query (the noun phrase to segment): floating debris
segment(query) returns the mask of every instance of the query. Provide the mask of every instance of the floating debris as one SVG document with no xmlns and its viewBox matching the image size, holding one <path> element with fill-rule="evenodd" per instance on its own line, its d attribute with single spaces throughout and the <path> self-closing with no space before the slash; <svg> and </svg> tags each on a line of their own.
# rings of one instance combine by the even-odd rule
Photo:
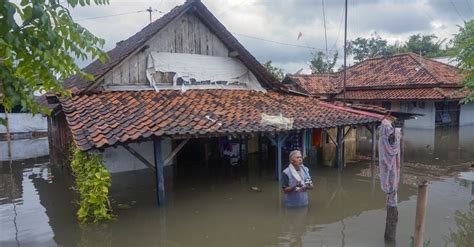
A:
<svg viewBox="0 0 474 247">
<path fill-rule="evenodd" d="M 262 189 L 258 188 L 260 187 L 253 186 L 255 187 L 251 187 L 251 191 L 252 190 L 256 192 L 262 192 Z"/>
</svg>

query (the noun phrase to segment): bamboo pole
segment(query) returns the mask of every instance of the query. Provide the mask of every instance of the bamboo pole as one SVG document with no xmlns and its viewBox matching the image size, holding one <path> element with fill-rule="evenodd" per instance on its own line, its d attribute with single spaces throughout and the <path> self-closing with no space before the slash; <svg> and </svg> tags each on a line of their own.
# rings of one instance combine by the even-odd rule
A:
<svg viewBox="0 0 474 247">
<path fill-rule="evenodd" d="M 422 183 L 418 185 L 418 193 L 416 211 L 415 230 L 414 243 L 413 247 L 423 247 L 424 240 L 425 216 L 426 209 L 427 205 L 427 185 L 428 185 L 427 181 L 423 181 Z"/>
</svg>

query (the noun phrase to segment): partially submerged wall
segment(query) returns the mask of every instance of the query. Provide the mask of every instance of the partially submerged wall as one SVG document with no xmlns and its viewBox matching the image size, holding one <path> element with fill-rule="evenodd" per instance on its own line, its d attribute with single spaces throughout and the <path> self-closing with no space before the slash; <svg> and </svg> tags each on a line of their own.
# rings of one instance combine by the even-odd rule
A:
<svg viewBox="0 0 474 247">
<path fill-rule="evenodd" d="M 111 147 L 105 149 L 103 153 L 105 165 L 108 170 L 112 173 L 140 170 L 143 169 L 150 169 L 129 152 L 125 148 L 121 146 Z M 148 161 L 154 165 L 154 148 L 153 141 L 146 142 L 138 143 L 132 143 L 128 145 L 136 151 Z M 172 150 L 172 143 L 171 139 L 163 139 L 161 147 L 162 147 L 162 151 L 163 159 L 166 159 Z M 173 163 L 172 161 L 167 165 L 171 165 Z"/>
<path fill-rule="evenodd" d="M 33 139 L 11 140 L 11 146 L 12 160 L 17 160 L 33 158 L 43 156 L 45 156 L 49 154 L 48 142 L 47 138 L 41 138 L 37 139 Z M 8 161 L 8 145 L 7 141 L 0 141 L 0 161 Z"/>
<path fill-rule="evenodd" d="M 402 112 L 415 113 L 423 114 L 423 116 L 417 116 L 416 119 L 413 119 L 405 121 L 405 128 L 428 129 L 435 129 L 435 109 L 434 102 L 425 102 L 415 105 L 409 105 L 413 102 L 403 102 L 400 109 Z"/>
<path fill-rule="evenodd" d="M 462 104 L 460 108 L 460 126 L 470 125 L 474 125 L 474 102 L 473 102 L 466 104 Z"/>
<path fill-rule="evenodd" d="M 357 129 L 352 129 L 350 133 L 346 136 L 344 144 L 344 161 L 345 163 L 357 160 L 356 146 L 357 148 L 356 141 L 357 133 Z M 334 166 L 336 157 L 336 147 L 327 134 L 323 131 L 323 136 L 324 134 L 322 149 L 323 147 L 323 164 L 327 166 Z M 337 142 L 337 129 L 333 128 L 328 130 L 328 131 L 333 141 Z M 350 127 L 344 127 L 344 134 L 348 131 Z"/>
<path fill-rule="evenodd" d="M 40 132 L 47 132 L 47 119 L 39 114 L 34 115 L 30 113 L 8 113 L 10 133 L 19 133 Z M 6 133 L 6 127 L 0 124 L 0 133 Z M 5 114 L 0 112 L 0 118 L 5 118 Z"/>
</svg>

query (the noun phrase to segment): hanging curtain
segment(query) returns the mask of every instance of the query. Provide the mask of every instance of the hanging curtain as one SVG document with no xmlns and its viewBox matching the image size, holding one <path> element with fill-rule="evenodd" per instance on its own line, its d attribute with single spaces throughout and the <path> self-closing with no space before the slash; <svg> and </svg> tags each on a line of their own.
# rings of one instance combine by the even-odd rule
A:
<svg viewBox="0 0 474 247">
<path fill-rule="evenodd" d="M 400 152 L 401 128 L 394 128 L 389 120 L 383 120 L 381 125 L 379 128 L 379 162 L 380 176 L 381 188 L 387 195 L 387 206 L 396 207 L 397 205 L 397 193 L 400 175 Z"/>
</svg>

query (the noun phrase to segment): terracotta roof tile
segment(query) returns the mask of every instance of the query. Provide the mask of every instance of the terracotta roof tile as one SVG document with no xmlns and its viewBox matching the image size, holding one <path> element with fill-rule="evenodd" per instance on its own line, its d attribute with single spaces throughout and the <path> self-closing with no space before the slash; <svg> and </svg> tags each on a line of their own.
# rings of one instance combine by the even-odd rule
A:
<svg viewBox="0 0 474 247">
<path fill-rule="evenodd" d="M 447 99 L 458 100 L 464 98 L 464 92 L 459 92 L 460 88 L 397 88 L 395 89 L 372 89 L 350 90 L 346 91 L 346 99 L 349 100 L 413 100 L 442 100 Z M 343 94 L 338 94 L 340 95 L 335 96 L 336 99 L 343 99 Z"/>
<path fill-rule="evenodd" d="M 348 68 L 346 74 L 346 90 L 367 90 L 375 88 L 381 89 L 408 88 L 418 88 L 422 87 L 426 88 L 443 87 L 462 87 L 459 83 L 462 79 L 462 77 L 455 67 L 410 53 L 404 53 L 386 57 L 379 57 L 368 59 Z M 334 94 L 341 93 L 343 86 L 343 73 L 339 72 L 330 75 L 329 80 L 327 74 L 293 75 L 286 78 L 285 82 L 290 83 L 294 83 L 307 93 L 315 95 L 322 94 Z M 357 95 L 362 94 L 362 92 L 358 91 L 352 95 Z M 432 98 L 435 94 L 426 96 Z M 387 94 L 394 94 L 388 92 Z"/>
<path fill-rule="evenodd" d="M 261 113 L 273 115 L 281 113 L 286 117 L 291 117 L 295 119 L 293 129 L 331 127 L 380 121 L 375 117 L 334 108 L 327 103 L 321 105 L 315 98 L 278 93 L 273 91 L 266 93 L 244 90 L 215 90 L 189 90 L 182 95 L 180 91 L 164 90 L 159 92 L 151 91 L 142 91 L 102 92 L 90 95 L 75 96 L 61 101 L 75 143 L 83 150 L 94 148 L 101 148 L 124 142 L 147 138 L 155 136 L 188 135 L 196 136 L 209 135 L 221 135 L 227 133 L 242 133 L 279 131 L 277 127 L 260 125 Z"/>
</svg>

